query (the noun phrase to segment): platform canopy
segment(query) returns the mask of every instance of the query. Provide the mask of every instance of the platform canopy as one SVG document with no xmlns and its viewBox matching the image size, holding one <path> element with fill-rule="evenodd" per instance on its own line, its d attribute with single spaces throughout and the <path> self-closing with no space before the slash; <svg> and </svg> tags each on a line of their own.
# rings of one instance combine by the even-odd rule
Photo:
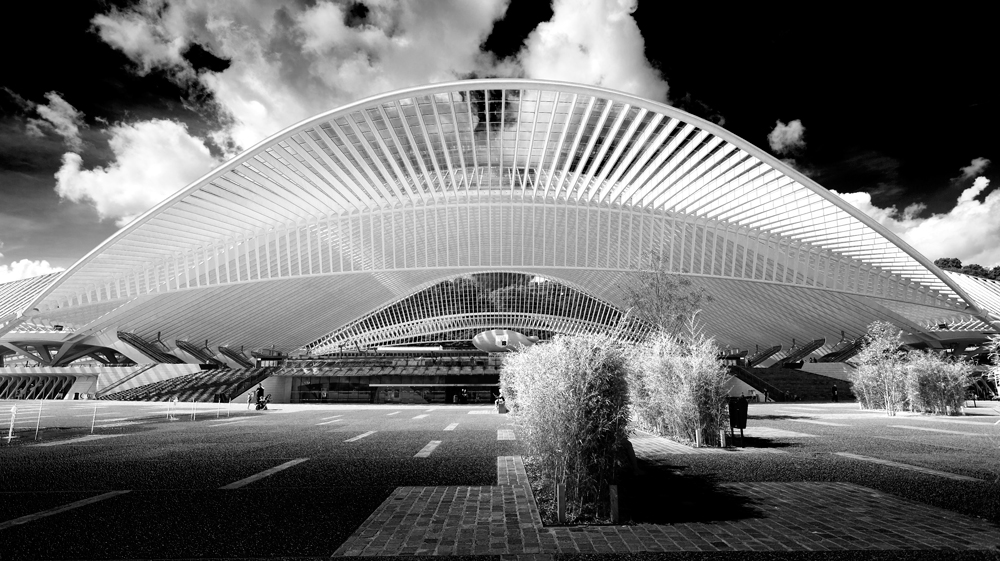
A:
<svg viewBox="0 0 1000 561">
<path fill-rule="evenodd" d="M 987 330 L 996 319 L 970 295 L 970 286 L 959 282 L 866 215 L 784 163 L 716 125 L 667 105 L 602 88 L 536 80 L 472 80 L 418 87 L 379 95 L 315 116 L 270 137 L 176 193 L 122 229 L 0 319 L 0 341 L 49 340 L 61 344 L 129 333 L 173 347 L 176 339 L 232 348 L 327 349 L 334 333 L 442 281 L 487 272 L 517 273 L 562 283 L 604 305 L 622 307 L 619 285 L 654 252 L 662 252 L 670 270 L 705 288 L 715 299 L 699 316 L 723 347 L 748 348 L 825 337 L 831 349 L 844 334 L 858 337 L 873 320 L 883 319 L 934 339 L 930 326 L 952 323 Z"/>
</svg>

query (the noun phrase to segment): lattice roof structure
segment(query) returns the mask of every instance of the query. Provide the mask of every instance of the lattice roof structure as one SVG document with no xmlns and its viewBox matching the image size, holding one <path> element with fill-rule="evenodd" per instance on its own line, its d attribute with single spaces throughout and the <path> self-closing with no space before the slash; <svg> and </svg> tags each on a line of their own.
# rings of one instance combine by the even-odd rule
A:
<svg viewBox="0 0 1000 561">
<path fill-rule="evenodd" d="M 176 193 L 120 230 L 53 281 L 39 284 L 29 303 L 0 303 L 15 318 L 0 324 L 0 341 L 13 339 L 30 324 L 64 325 L 60 340 L 81 340 L 121 331 L 169 342 L 180 339 L 233 347 L 320 350 L 349 324 L 444 280 L 477 273 L 504 272 L 543 277 L 583 292 L 596 301 L 621 306 L 618 286 L 655 251 L 662 251 L 669 268 L 717 297 L 699 316 L 723 347 L 742 348 L 824 337 L 833 342 L 841 331 L 857 336 L 876 318 L 891 321 L 906 330 L 924 331 L 935 324 L 996 321 L 971 293 L 973 287 L 950 276 L 872 219 L 792 168 L 718 126 L 667 105 L 598 87 L 533 80 L 471 80 L 413 88 L 375 96 L 316 116 L 275 134 Z"/>
</svg>

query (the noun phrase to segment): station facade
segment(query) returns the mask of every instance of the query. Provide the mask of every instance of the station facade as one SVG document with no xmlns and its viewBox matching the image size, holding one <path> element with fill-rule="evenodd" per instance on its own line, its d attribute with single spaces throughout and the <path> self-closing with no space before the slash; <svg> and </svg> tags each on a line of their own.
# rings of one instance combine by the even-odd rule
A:
<svg viewBox="0 0 1000 561">
<path fill-rule="evenodd" d="M 732 351 L 781 347 L 769 360 L 781 360 L 802 349 L 797 342 L 820 342 L 810 353 L 825 357 L 857 339 L 875 319 L 895 323 L 913 346 L 971 349 L 1000 327 L 1000 289 L 996 282 L 946 272 L 869 217 L 788 165 L 714 124 L 666 105 L 599 87 L 534 80 L 471 80 L 412 88 L 371 97 L 308 119 L 268 138 L 194 182 L 133 221 L 62 273 L 0 285 L 0 357 L 56 376 L 82 364 L 119 371 L 163 364 L 252 368 L 271 357 L 295 357 L 289 368 L 318 369 L 305 363 L 397 346 L 441 346 L 441 354 L 466 348 L 476 333 L 501 329 L 544 340 L 556 334 L 606 331 L 623 313 L 621 287 L 657 253 L 669 269 L 715 297 L 698 316 L 721 347 Z M 293 401 L 310 392 L 337 391 L 303 369 L 282 393 Z M 105 375 L 103 387 L 130 388 L 149 378 L 147 374 Z M 384 387 L 412 387 L 399 379 Z"/>
</svg>

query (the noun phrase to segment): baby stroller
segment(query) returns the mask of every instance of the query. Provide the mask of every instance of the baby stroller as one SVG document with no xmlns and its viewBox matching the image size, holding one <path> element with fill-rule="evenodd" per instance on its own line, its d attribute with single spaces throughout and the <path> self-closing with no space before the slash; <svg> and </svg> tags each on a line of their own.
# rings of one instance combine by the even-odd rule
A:
<svg viewBox="0 0 1000 561">
<path fill-rule="evenodd" d="M 263 398 L 258 400 L 256 404 L 256 410 L 267 410 L 267 405 L 271 399 L 271 394 L 267 394 L 267 396 Z"/>
</svg>

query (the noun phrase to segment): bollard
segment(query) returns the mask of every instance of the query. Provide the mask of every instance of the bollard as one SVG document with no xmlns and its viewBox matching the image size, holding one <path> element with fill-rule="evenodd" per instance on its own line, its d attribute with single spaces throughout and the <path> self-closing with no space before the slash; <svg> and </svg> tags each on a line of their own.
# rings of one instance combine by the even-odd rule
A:
<svg viewBox="0 0 1000 561">
<path fill-rule="evenodd" d="M 232 398 L 230 397 L 227 403 L 227 418 L 229 418 L 230 417 L 231 409 Z"/>
<path fill-rule="evenodd" d="M 617 524 L 620 522 L 619 511 L 619 502 L 618 489 L 617 485 L 610 485 L 610 501 L 611 519 L 613 524 Z"/>
<path fill-rule="evenodd" d="M 95 403 L 94 410 L 92 420 L 91 434 L 93 434 L 96 422 L 96 418 L 97 406 L 96 401 Z"/>
<path fill-rule="evenodd" d="M 566 487 L 565 483 L 559 483 L 556 487 L 557 518 L 557 522 L 562 523 L 566 523 Z"/>
<path fill-rule="evenodd" d="M 42 402 L 40 400 L 39 402 L 38 409 L 38 413 L 36 419 L 36 429 L 35 434 L 33 439 L 37 441 L 39 429 L 40 419 L 40 415 L 42 406 Z"/>
<path fill-rule="evenodd" d="M 13 430 L 15 422 L 17 407 L 15 404 L 11 408 L 10 424 L 7 439 L 7 444 L 11 444 L 10 443 L 13 437 Z"/>
<path fill-rule="evenodd" d="M 196 417 L 196 402 L 193 398 L 192 401 L 192 421 L 194 421 Z"/>
<path fill-rule="evenodd" d="M 695 432 L 695 447 L 699 449 L 702 445 L 702 432 L 701 428 L 697 428 Z"/>
<path fill-rule="evenodd" d="M 725 429 L 720 429 L 719 433 L 720 443 L 720 447 L 724 448 L 727 447 L 726 439 L 727 435 Z"/>
</svg>

